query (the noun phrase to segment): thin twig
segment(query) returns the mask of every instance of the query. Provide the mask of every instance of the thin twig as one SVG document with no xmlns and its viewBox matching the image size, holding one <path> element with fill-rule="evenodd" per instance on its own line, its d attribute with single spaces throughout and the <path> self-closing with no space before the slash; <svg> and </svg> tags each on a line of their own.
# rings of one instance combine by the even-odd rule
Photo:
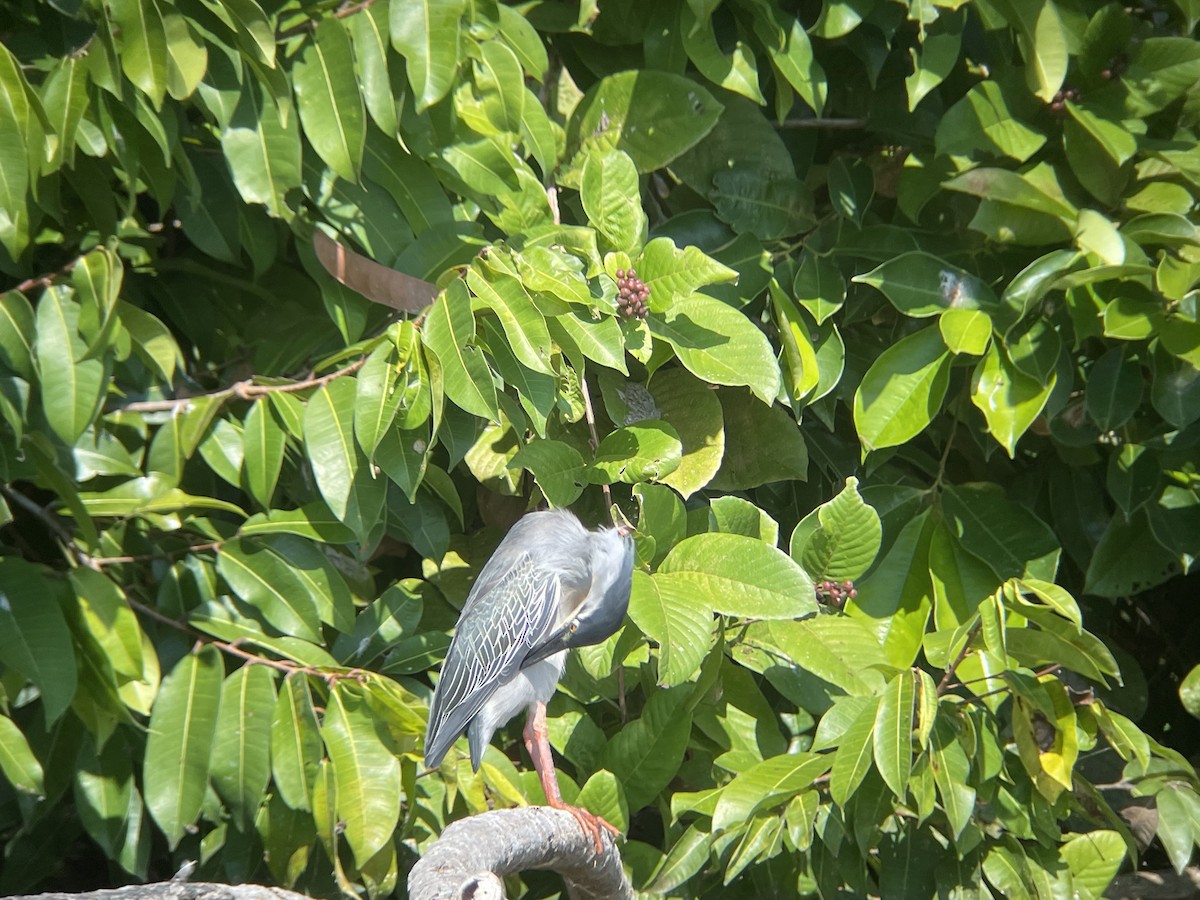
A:
<svg viewBox="0 0 1200 900">
<path fill-rule="evenodd" d="M 48 510 L 23 494 L 6 485 L 0 484 L 0 492 L 5 498 L 29 512 L 42 522 L 53 535 L 59 539 L 66 551 L 78 564 L 99 571 L 99 566 L 94 559 L 76 545 L 74 537 L 64 524 Z"/>
<path fill-rule="evenodd" d="M 317 20 L 311 19 L 300 24 L 278 32 L 276 36 L 277 43 L 313 30 L 317 27 Z M 361 11 L 374 4 L 375 0 L 363 0 L 360 2 L 348 5 L 344 5 L 333 13 L 334 18 L 342 19 Z"/>
<path fill-rule="evenodd" d="M 214 392 L 170 399 L 147 401 L 136 401 L 108 408 L 107 413 L 127 412 L 136 413 L 172 412 L 195 402 L 210 399 L 223 399 L 233 396 L 246 400 L 277 392 L 282 393 L 299 391 L 322 386 L 336 379 L 355 372 L 365 364 L 366 356 L 343 368 L 323 376 L 279 385 L 263 385 L 255 384 L 252 379 L 243 380 L 227 388 Z"/>
<path fill-rule="evenodd" d="M 957 656 L 946 670 L 937 687 L 936 692 L 939 697 L 945 694 L 952 685 L 955 671 L 970 652 L 971 645 L 981 629 L 983 619 L 979 619 L 969 631 L 965 642 Z"/>
<path fill-rule="evenodd" d="M 868 121 L 864 118 L 802 118 L 800 119 L 789 119 L 775 126 L 781 130 L 799 129 L 853 130 L 864 129 Z"/>
<path fill-rule="evenodd" d="M 323 671 L 287 660 L 275 660 L 253 654 L 238 647 L 236 642 L 226 642 L 201 633 L 191 626 L 176 620 L 130 597 L 126 597 L 130 607 L 139 613 L 194 638 L 200 643 L 210 645 L 227 654 L 243 660 L 248 664 L 261 665 L 280 671 L 286 675 L 298 672 L 328 680 L 332 677 L 355 677 L 356 669 L 344 676 Z"/>
<path fill-rule="evenodd" d="M 1010 690 L 1010 688 L 1006 685 L 999 688 L 969 697 L 964 698 L 964 702 L 971 703 L 977 703 L 987 698 Z M 1054 673 L 1058 671 L 1063 667 L 1059 664 L 1053 664 L 1035 672 L 1034 674 L 1035 678 L 1039 678 L 1045 675 Z"/>
<path fill-rule="evenodd" d="M 161 551 L 153 553 L 111 557 L 93 557 L 91 562 L 101 567 L 109 565 L 125 564 L 161 560 L 171 560 L 193 553 L 219 549 L 227 541 L 220 540 L 191 545 L 174 550 Z"/>
<path fill-rule="evenodd" d="M 585 407 L 585 418 L 589 430 L 591 447 L 594 454 L 598 448 L 599 442 L 595 421 L 595 417 L 589 389 L 587 382 L 586 374 L 581 373 L 580 378 L 581 391 Z M 605 507 L 611 517 L 612 500 L 610 488 L 607 483 L 602 483 L 601 487 L 605 498 Z"/>
<path fill-rule="evenodd" d="M 36 289 L 48 287 L 58 278 L 71 272 L 78 263 L 79 257 L 72 260 L 57 271 L 30 278 L 16 285 L 11 290 L 24 294 Z"/>
</svg>

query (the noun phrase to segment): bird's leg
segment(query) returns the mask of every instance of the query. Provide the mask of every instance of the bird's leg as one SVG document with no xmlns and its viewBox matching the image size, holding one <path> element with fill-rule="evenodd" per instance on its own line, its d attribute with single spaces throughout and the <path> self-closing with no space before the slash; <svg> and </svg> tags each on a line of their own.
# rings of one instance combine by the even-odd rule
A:
<svg viewBox="0 0 1200 900">
<path fill-rule="evenodd" d="M 592 837 L 597 854 L 603 852 L 601 829 L 609 831 L 614 837 L 620 834 L 619 830 L 604 819 L 585 809 L 565 803 L 561 795 L 547 735 L 545 702 L 539 701 L 530 709 L 523 734 L 525 744 L 537 773 L 549 806 L 569 813 L 577 820 L 584 832 Z"/>
</svg>

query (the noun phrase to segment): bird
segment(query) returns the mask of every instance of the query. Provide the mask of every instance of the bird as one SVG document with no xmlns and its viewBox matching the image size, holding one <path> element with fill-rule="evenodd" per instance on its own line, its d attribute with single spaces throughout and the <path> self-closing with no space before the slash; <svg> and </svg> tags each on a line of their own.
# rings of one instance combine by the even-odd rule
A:
<svg viewBox="0 0 1200 900">
<path fill-rule="evenodd" d="M 424 744 L 426 769 L 435 769 L 465 731 L 474 772 L 495 731 L 524 709 L 527 714 L 523 737 L 549 806 L 570 812 L 601 853 L 601 828 L 616 836 L 618 829 L 586 809 L 565 804 L 560 793 L 546 729 L 546 703 L 553 697 L 564 669 L 568 649 L 600 643 L 619 630 L 628 608 L 635 557 L 632 529 L 625 524 L 589 531 L 571 511 L 560 509 L 526 513 L 510 530 L 481 571 L 464 604 L 434 692 Z"/>
</svg>

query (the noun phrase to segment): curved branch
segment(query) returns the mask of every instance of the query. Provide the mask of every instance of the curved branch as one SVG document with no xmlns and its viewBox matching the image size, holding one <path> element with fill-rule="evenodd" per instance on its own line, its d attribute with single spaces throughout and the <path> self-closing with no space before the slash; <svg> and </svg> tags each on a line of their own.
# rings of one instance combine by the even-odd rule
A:
<svg viewBox="0 0 1200 900">
<path fill-rule="evenodd" d="M 250 884 L 232 885 L 209 883 L 174 881 L 71 894 L 65 893 L 46 893 L 35 895 L 19 895 L 12 900 L 311 900 L 304 895 L 283 889 Z"/>
<path fill-rule="evenodd" d="M 408 875 L 409 900 L 455 900 L 472 897 L 503 897 L 501 878 L 528 869 L 552 870 L 563 876 L 570 900 L 632 900 L 634 892 L 622 869 L 620 854 L 612 838 L 604 834 L 605 851 L 597 855 L 592 840 L 569 813 L 543 806 L 490 811 L 451 824 L 427 850 Z"/>
</svg>

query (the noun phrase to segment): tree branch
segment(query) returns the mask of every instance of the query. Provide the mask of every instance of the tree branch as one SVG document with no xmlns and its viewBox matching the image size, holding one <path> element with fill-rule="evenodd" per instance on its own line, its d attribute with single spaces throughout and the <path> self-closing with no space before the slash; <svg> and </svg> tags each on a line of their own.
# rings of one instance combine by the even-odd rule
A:
<svg viewBox="0 0 1200 900">
<path fill-rule="evenodd" d="M 215 392 L 163 400 L 143 401 L 135 401 L 106 409 L 106 413 L 124 412 L 139 413 L 170 412 L 199 400 L 210 398 L 222 399 L 232 396 L 247 400 L 275 392 L 286 393 L 322 386 L 340 377 L 354 373 L 365 364 L 366 357 L 362 357 L 349 365 L 320 377 L 313 377 L 291 383 L 272 385 L 262 385 L 254 384 L 252 379 L 243 380 L 227 388 Z"/>
<path fill-rule="evenodd" d="M 491 811 L 452 823 L 437 841 L 432 844 L 410 872 L 407 883 L 410 900 L 458 900 L 471 897 L 503 897 L 502 877 L 530 869 L 551 870 L 563 876 L 570 900 L 633 900 L 634 893 L 622 869 L 620 856 L 613 839 L 604 833 L 605 851 L 597 856 L 593 842 L 569 813 L 543 806 Z"/>
<path fill-rule="evenodd" d="M 942 696 L 951 688 L 956 670 L 969 653 L 972 643 L 981 630 L 982 621 L 980 618 L 969 631 L 963 646 L 957 656 L 947 668 L 936 689 L 937 696 Z"/>
<path fill-rule="evenodd" d="M 78 893 L 46 893 L 34 895 L 19 895 L 13 900 L 310 900 L 306 896 L 284 889 L 250 884 L 232 885 L 199 882 L 191 883 L 174 881 L 140 885 L 130 885 L 122 888 Z"/>
</svg>

